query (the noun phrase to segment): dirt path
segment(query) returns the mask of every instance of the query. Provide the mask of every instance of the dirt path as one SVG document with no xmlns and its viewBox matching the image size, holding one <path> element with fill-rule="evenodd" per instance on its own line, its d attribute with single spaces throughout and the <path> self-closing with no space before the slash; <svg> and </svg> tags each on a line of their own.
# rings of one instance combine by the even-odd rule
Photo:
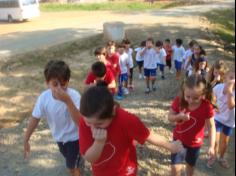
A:
<svg viewBox="0 0 236 176">
<path fill-rule="evenodd" d="M 226 8 L 233 7 L 235 1 L 229 0 L 224 1 L 220 0 L 209 4 L 184 7 L 154 11 L 148 11 L 140 13 L 138 12 L 130 12 L 126 13 L 120 12 L 71 12 L 49 13 L 42 13 L 40 18 L 28 22 L 11 24 L 4 23 L 0 23 L 0 35 L 1 39 L 0 46 L 0 57 L 12 55 L 13 54 L 22 53 L 36 49 L 44 48 L 80 38 L 102 32 L 103 24 L 104 22 L 119 21 L 123 21 L 126 25 L 127 28 L 134 25 L 145 24 L 153 25 L 151 24 L 178 23 L 183 20 L 183 16 L 188 21 L 195 21 L 196 15 L 202 12 L 217 8 Z"/>
<path fill-rule="evenodd" d="M 94 60 L 93 51 L 95 47 L 104 44 L 101 35 L 97 35 L 88 39 L 80 39 L 76 42 L 55 47 L 48 50 L 40 51 L 4 60 L 0 60 L 0 120 L 1 124 L 10 124 L 10 128 L 0 129 L 0 176 L 40 176 L 44 175 L 57 176 L 63 176 L 67 175 L 65 168 L 63 159 L 59 153 L 56 144 L 52 139 L 46 123 L 42 121 L 39 127 L 35 132 L 31 139 L 32 154 L 29 160 L 24 161 L 22 154 L 23 135 L 31 109 L 39 93 L 45 88 L 43 84 L 43 67 L 48 59 L 58 58 L 63 59 L 70 65 L 72 72 L 71 86 L 82 92 L 83 88 L 83 81 L 85 74 Z M 204 29 L 208 24 L 204 23 L 197 16 L 186 16 L 179 18 L 165 17 L 160 18 L 164 21 L 155 20 L 156 23 L 130 24 L 127 33 L 129 37 L 135 46 L 142 40 L 151 35 L 156 39 L 164 39 L 168 37 L 173 40 L 177 37 L 183 38 L 185 44 L 191 39 L 195 39 L 199 41 L 207 51 L 211 64 L 215 59 L 222 58 L 229 64 L 235 64 L 234 55 L 223 51 L 223 46 L 219 45 L 213 41 L 211 37 Z M 158 76 L 157 91 L 149 96 L 144 94 L 144 80 L 138 80 L 137 69 L 135 69 L 134 81 L 135 89 L 120 105 L 139 116 L 146 125 L 151 129 L 163 135 L 171 140 L 171 133 L 173 126 L 167 121 L 167 114 L 171 101 L 178 91 L 179 83 L 175 81 L 174 75 L 167 73 L 167 79 L 163 81 Z M 165 151 L 150 145 L 138 146 L 139 166 L 139 176 L 167 176 L 170 170 L 170 159 L 169 154 Z M 206 168 L 206 145 L 208 141 L 206 139 L 206 143 L 202 149 L 200 158 L 197 165 L 196 176 L 233 176 L 235 172 L 235 152 L 234 145 L 236 141 L 232 140 L 227 156 L 232 166 L 229 170 L 224 169 L 217 164 L 211 169 Z M 64 52 L 63 48 L 69 48 L 70 52 Z M 86 170 L 86 176 L 92 175 Z M 22 121 L 22 117 L 27 119 Z M 18 123 L 14 122 L 17 118 Z"/>
</svg>

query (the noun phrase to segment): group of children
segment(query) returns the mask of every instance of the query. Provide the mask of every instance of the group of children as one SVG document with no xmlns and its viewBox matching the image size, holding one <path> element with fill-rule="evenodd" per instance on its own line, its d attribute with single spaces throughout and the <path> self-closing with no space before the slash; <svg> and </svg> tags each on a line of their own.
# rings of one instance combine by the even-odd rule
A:
<svg viewBox="0 0 236 176">
<path fill-rule="evenodd" d="M 194 167 L 198 158 L 204 139 L 204 129 L 206 128 L 210 143 L 208 151 L 209 157 L 207 165 L 210 169 L 217 159 L 223 167 L 228 168 L 229 164 L 224 157 L 235 122 L 234 114 L 235 110 L 235 69 L 228 69 L 224 61 L 220 60 L 215 62 L 213 66 L 209 67 L 205 52 L 196 41 L 189 42 L 189 50 L 185 51 L 181 39 L 177 39 L 175 45 L 171 47 L 170 40 L 166 39 L 164 43 L 157 41 L 155 47 L 153 38 L 149 38 L 145 41 L 141 42 L 141 46 L 135 50 L 140 79 L 144 77 L 146 81 L 146 93 L 156 90 L 155 83 L 157 69 L 161 69 L 162 79 L 165 79 L 165 66 L 169 66 L 169 71 L 173 73 L 171 61 L 175 61 L 176 79 L 180 79 L 181 73 L 185 72 L 185 78 L 180 88 L 180 92 L 173 101 L 168 116 L 169 122 L 176 124 L 173 133 L 173 141 L 169 142 L 164 138 L 148 129 L 137 116 L 124 110 L 115 100 L 120 100 L 133 89 L 133 71 L 134 66 L 133 57 L 133 50 L 130 46 L 130 41 L 126 39 L 116 46 L 115 42 L 108 42 L 106 47 L 100 47 L 95 50 L 94 54 L 97 60 L 93 63 L 85 81 L 86 87 L 81 97 L 78 91 L 69 88 L 70 72 L 69 66 L 64 61 L 51 61 L 45 66 L 44 75 L 48 88 L 38 98 L 24 137 L 24 152 L 26 158 L 30 152 L 30 138 L 41 118 L 46 117 L 53 137 L 57 143 L 60 151 L 65 158 L 67 167 L 73 176 L 83 175 L 84 159 L 91 163 L 93 176 L 137 176 L 137 159 L 135 146 L 137 142 L 141 144 L 148 142 L 154 145 L 165 148 L 171 152 L 171 176 L 181 176 L 182 163 L 186 163 L 186 174 L 190 176 L 194 175 Z"/>
</svg>

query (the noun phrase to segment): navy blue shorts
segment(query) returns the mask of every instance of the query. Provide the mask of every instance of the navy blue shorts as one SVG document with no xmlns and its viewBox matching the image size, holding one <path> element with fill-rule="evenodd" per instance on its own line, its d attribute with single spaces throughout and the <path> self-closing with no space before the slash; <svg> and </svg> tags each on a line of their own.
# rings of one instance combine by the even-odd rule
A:
<svg viewBox="0 0 236 176">
<path fill-rule="evenodd" d="M 79 141 L 77 140 L 75 141 L 67 142 L 65 143 L 61 142 L 57 142 L 59 149 L 61 153 L 64 157 L 66 161 L 66 167 L 69 169 L 73 169 L 78 168 L 83 169 L 84 165 L 84 161 L 81 155 L 80 156 L 79 147 Z"/>
<path fill-rule="evenodd" d="M 227 136 L 231 136 L 233 132 L 233 128 L 227 126 L 216 120 L 215 119 L 216 132 L 221 132 L 219 133 L 223 132 L 222 133 Z"/>
<path fill-rule="evenodd" d="M 175 59 L 175 67 L 177 71 L 181 71 L 182 69 L 182 62 L 176 61 Z"/>
<path fill-rule="evenodd" d="M 136 61 L 139 68 L 142 68 L 143 66 L 144 61 Z"/>
<path fill-rule="evenodd" d="M 144 76 L 149 77 L 156 77 L 157 73 L 156 74 L 156 69 L 148 69 L 144 68 Z"/>
<path fill-rule="evenodd" d="M 195 166 L 198 158 L 200 154 L 200 147 L 188 147 L 184 145 L 185 150 L 186 149 L 183 153 L 183 151 L 175 154 L 171 154 L 171 164 L 174 165 L 179 164 L 183 164 L 184 162 L 184 161 L 188 164 L 193 167 Z"/>
<path fill-rule="evenodd" d="M 163 64 L 157 64 L 157 69 L 158 71 L 158 67 L 162 73 L 163 72 L 165 67 L 165 65 Z"/>
<path fill-rule="evenodd" d="M 119 79 L 119 84 L 123 84 L 121 83 L 128 81 L 128 74 L 126 73 L 122 74 L 120 74 Z"/>
</svg>

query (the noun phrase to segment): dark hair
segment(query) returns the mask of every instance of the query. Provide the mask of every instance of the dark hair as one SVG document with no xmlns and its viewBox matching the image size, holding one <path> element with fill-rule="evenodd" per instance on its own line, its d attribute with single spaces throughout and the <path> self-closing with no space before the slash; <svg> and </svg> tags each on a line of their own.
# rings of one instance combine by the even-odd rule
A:
<svg viewBox="0 0 236 176">
<path fill-rule="evenodd" d="M 176 39 L 176 44 L 177 46 L 181 46 L 183 43 L 182 39 Z"/>
<path fill-rule="evenodd" d="M 104 63 L 99 61 L 98 61 L 93 64 L 91 69 L 92 69 L 93 74 L 97 77 L 101 78 L 105 76 L 106 72 L 106 67 Z"/>
<path fill-rule="evenodd" d="M 99 47 L 95 49 L 94 54 L 95 56 L 99 55 L 103 55 L 106 56 L 107 54 L 106 48 L 104 47 Z"/>
<path fill-rule="evenodd" d="M 141 47 L 145 47 L 146 45 L 146 41 L 142 41 L 140 44 Z"/>
<path fill-rule="evenodd" d="M 170 43 L 170 39 L 168 38 L 164 40 L 166 41 L 164 42 L 166 42 Z"/>
<path fill-rule="evenodd" d="M 123 39 L 122 42 L 123 44 L 127 45 L 131 44 L 130 40 L 126 38 L 127 39 Z"/>
<path fill-rule="evenodd" d="M 107 87 L 101 86 L 95 86 L 91 87 L 85 91 L 81 98 L 80 105 L 80 110 L 81 114 L 85 116 L 87 118 L 96 117 L 99 119 L 108 119 L 113 117 L 113 108 L 115 104 L 113 98 L 112 94 L 110 92 Z"/>
<path fill-rule="evenodd" d="M 200 70 L 199 69 L 199 64 L 202 62 L 206 62 L 206 69 L 208 66 L 208 61 L 206 57 L 202 56 L 201 57 L 197 59 L 196 63 L 194 65 L 195 68 L 193 69 L 196 71 Z"/>
<path fill-rule="evenodd" d="M 195 42 L 194 47 L 198 47 L 200 50 L 200 55 L 202 55 L 206 56 L 206 52 L 203 48 L 202 46 L 197 43 L 196 44 Z"/>
<path fill-rule="evenodd" d="M 180 99 L 180 108 L 183 109 L 188 108 L 188 103 L 185 99 L 184 95 L 184 91 L 186 87 L 190 89 L 193 89 L 197 87 L 201 87 L 202 89 L 202 93 L 205 97 L 206 100 L 210 101 L 212 105 L 216 108 L 217 108 L 215 104 L 214 106 L 213 93 L 212 88 L 210 84 L 208 83 L 207 82 L 205 78 L 200 75 L 196 74 L 194 74 L 186 78 L 183 82 L 181 86 Z"/>
<path fill-rule="evenodd" d="M 108 87 L 108 85 L 106 81 L 102 80 L 98 80 L 96 83 L 96 86 L 101 87 Z"/>
<path fill-rule="evenodd" d="M 125 50 L 125 44 L 121 43 L 117 45 L 117 48 L 124 48 Z"/>
<path fill-rule="evenodd" d="M 163 46 L 163 42 L 159 40 L 156 42 L 156 47 L 162 47 Z"/>
<path fill-rule="evenodd" d="M 45 67 L 44 72 L 45 79 L 47 82 L 51 80 L 52 79 L 58 79 L 60 81 L 68 81 L 70 80 L 71 72 L 69 67 L 64 61 L 58 60 L 52 60 L 48 62 Z"/>
<path fill-rule="evenodd" d="M 148 41 L 152 42 L 153 45 L 154 43 L 154 39 L 150 37 L 151 38 L 147 38 L 146 43 Z"/>
<path fill-rule="evenodd" d="M 107 41 L 107 46 L 116 46 L 116 43 L 113 41 L 109 41 L 108 43 Z"/>
<path fill-rule="evenodd" d="M 188 46 L 192 48 L 195 44 L 197 44 L 199 43 L 195 40 L 191 40 L 188 45 L 190 45 Z"/>
</svg>

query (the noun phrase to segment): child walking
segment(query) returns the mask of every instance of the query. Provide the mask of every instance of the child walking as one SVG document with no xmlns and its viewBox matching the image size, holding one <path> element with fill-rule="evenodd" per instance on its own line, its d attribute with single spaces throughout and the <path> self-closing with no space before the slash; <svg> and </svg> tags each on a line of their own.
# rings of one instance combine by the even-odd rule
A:
<svg viewBox="0 0 236 176">
<path fill-rule="evenodd" d="M 166 57 L 167 55 L 164 48 L 163 47 L 163 42 L 161 41 L 157 41 L 156 44 L 156 51 L 157 67 L 157 71 L 158 69 L 159 68 L 161 72 L 161 77 L 163 81 L 165 78 L 165 73 Z"/>
<path fill-rule="evenodd" d="M 176 127 L 173 131 L 174 140 L 180 140 L 184 146 L 187 152 L 180 152 L 176 154 L 172 154 L 171 157 L 172 170 L 171 172 L 172 176 L 181 176 L 182 165 L 185 160 L 186 164 L 186 168 L 187 176 L 193 176 L 194 172 L 194 168 L 200 152 L 200 149 L 203 143 L 204 135 L 204 127 L 205 123 L 209 126 L 210 146 L 208 152 L 210 158 L 214 157 L 215 137 L 216 131 L 215 133 L 214 114 L 214 110 L 211 102 L 207 100 L 211 98 L 212 92 L 208 85 L 206 81 L 202 76 L 198 75 L 192 75 L 186 79 L 182 86 L 180 95 L 175 98 L 172 104 L 168 117 L 170 122 L 176 123 Z"/>
<path fill-rule="evenodd" d="M 128 88 L 131 90 L 133 90 L 134 86 L 133 85 L 133 70 L 134 66 L 133 59 L 133 49 L 130 47 L 131 43 L 129 39 L 125 39 L 121 42 L 125 45 L 125 51 L 128 55 L 129 57 L 129 71 L 130 75 L 129 73 Z"/>
<path fill-rule="evenodd" d="M 123 176 L 127 175 L 132 176 L 137 176 L 137 159 L 135 141 L 141 144 L 148 142 L 157 146 L 162 147 L 174 153 L 183 150 L 182 145 L 180 145 L 179 141 L 172 143 L 168 142 L 161 136 L 149 131 L 140 120 L 138 117 L 115 105 L 114 101 L 112 96 L 106 87 L 91 87 L 82 95 L 81 102 L 81 106 L 80 110 L 84 117 L 80 120 L 79 133 L 81 137 L 80 142 L 81 153 L 86 160 L 92 164 L 92 175 L 97 176 Z M 95 96 L 98 98 L 93 98 Z"/>
<path fill-rule="evenodd" d="M 181 76 L 182 65 L 183 63 L 183 59 L 185 52 L 185 50 L 183 46 L 182 45 L 183 42 L 182 39 L 176 39 L 176 43 L 172 48 L 173 52 L 172 59 L 173 59 L 175 63 L 176 75 L 176 79 L 179 80 Z"/>
<path fill-rule="evenodd" d="M 173 74 L 172 67 L 172 48 L 171 44 L 170 39 L 166 39 L 164 43 L 164 48 L 166 52 L 167 56 L 166 54 L 166 65 L 168 66 L 169 70 L 170 73 Z"/>
<path fill-rule="evenodd" d="M 144 49 L 146 45 L 146 41 L 142 41 L 140 45 L 141 46 L 135 49 L 136 53 L 136 61 L 138 66 L 139 78 L 140 79 L 144 78 L 144 76 L 142 72 L 144 60 L 142 56 L 141 57 L 141 53 Z"/>
<path fill-rule="evenodd" d="M 215 145 L 216 153 L 216 157 L 208 161 L 208 167 L 212 167 L 216 159 L 217 158 L 222 167 L 227 168 L 231 167 L 230 166 L 226 158 L 225 159 L 225 154 L 227 150 L 230 138 L 231 134 L 232 136 L 233 129 L 235 126 L 235 68 L 233 68 L 228 71 L 226 75 L 226 78 L 224 82 L 219 84 L 214 87 L 213 91 L 216 98 L 217 105 L 219 109 L 215 114 L 216 136 L 216 147 Z"/>
<path fill-rule="evenodd" d="M 189 58 L 193 55 L 194 51 L 194 45 L 199 43 L 196 42 L 198 41 L 192 40 L 191 40 L 188 45 L 189 47 L 186 51 L 184 55 L 184 66 L 183 64 L 184 70 L 189 71 L 189 70 L 192 71 L 191 65 L 190 64 L 187 68 L 187 62 Z M 186 75 L 188 74 L 187 72 Z"/>
<path fill-rule="evenodd" d="M 189 70 L 188 75 L 189 76 L 193 74 L 198 74 L 202 76 L 206 79 L 207 79 L 207 76 L 209 71 L 208 62 L 206 58 L 204 57 L 200 58 L 199 58 L 196 63 L 195 66 L 196 67 L 192 70 Z"/>
<path fill-rule="evenodd" d="M 66 166 L 70 172 L 71 176 L 79 176 L 80 172 L 83 167 L 83 160 L 79 152 L 79 139 L 77 125 L 75 125 L 79 123 L 80 114 L 79 110 L 80 104 L 80 94 L 75 90 L 67 87 L 69 83 L 70 77 L 70 70 L 68 66 L 65 62 L 61 61 L 51 61 L 45 66 L 44 74 L 46 82 L 48 89 L 42 92 L 43 93 L 39 96 L 32 113 L 32 117 L 29 122 L 24 138 L 24 158 L 28 157 L 30 153 L 30 146 L 29 142 L 31 136 L 38 125 L 40 120 L 44 117 L 46 118 L 53 137 L 57 143 L 61 153 L 64 157 L 66 161 Z"/>
<path fill-rule="evenodd" d="M 156 49 L 155 51 L 153 44 L 154 46 L 154 40 L 152 38 L 148 38 L 146 41 L 146 45 L 145 49 L 139 54 L 144 58 L 144 74 L 146 78 L 146 87 L 145 92 L 146 94 L 150 93 L 151 89 L 150 88 L 150 83 L 151 81 L 152 91 L 156 91 L 155 80 L 156 82 L 156 72 L 157 66 L 156 53 Z"/>
</svg>

